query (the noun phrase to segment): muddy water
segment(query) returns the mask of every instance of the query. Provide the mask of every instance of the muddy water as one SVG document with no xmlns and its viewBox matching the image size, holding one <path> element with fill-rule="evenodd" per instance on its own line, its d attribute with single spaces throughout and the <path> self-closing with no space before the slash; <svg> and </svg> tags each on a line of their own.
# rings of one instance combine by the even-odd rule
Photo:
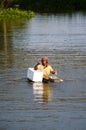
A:
<svg viewBox="0 0 86 130">
<path fill-rule="evenodd" d="M 86 130 L 86 15 L 81 13 L 77 13 L 75 14 L 68 14 L 46 15 L 36 15 L 33 19 L 29 20 L 1 21 L 0 24 L 0 130 L 37 130 L 41 129 L 52 130 Z M 71 78 L 75 81 L 69 81 L 65 80 L 64 82 L 57 82 L 49 84 L 33 83 L 29 83 L 26 78 L 27 68 L 29 67 L 33 67 L 37 62 L 44 55 L 49 56 L 49 62 L 54 69 L 58 71 L 58 76 L 64 78 Z"/>
</svg>

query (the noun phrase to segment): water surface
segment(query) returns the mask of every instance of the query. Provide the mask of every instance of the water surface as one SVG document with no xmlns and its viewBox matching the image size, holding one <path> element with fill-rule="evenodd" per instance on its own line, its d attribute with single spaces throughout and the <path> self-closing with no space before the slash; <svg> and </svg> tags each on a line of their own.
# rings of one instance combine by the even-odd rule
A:
<svg viewBox="0 0 86 130">
<path fill-rule="evenodd" d="M 47 130 L 85 130 L 86 128 L 86 68 L 86 15 L 82 13 L 75 13 L 73 14 L 68 14 L 46 15 L 40 15 L 38 14 L 33 18 L 29 20 L 1 21 L 0 24 L 0 129 L 3 130 L 39 130 L 39 129 L 43 130 L 44 128 Z M 58 71 L 58 76 L 65 78 L 71 78 L 75 80 L 73 81 L 57 82 L 50 84 L 29 83 L 26 78 L 27 68 L 29 67 L 33 67 L 37 62 L 44 55 L 49 56 L 49 62 L 54 69 Z M 13 80 L 16 78 L 22 78 L 19 80 Z"/>
</svg>

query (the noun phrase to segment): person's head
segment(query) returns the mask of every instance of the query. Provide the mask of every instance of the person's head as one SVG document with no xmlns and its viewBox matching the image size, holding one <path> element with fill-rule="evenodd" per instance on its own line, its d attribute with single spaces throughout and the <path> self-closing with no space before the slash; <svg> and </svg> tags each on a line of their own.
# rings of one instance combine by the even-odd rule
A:
<svg viewBox="0 0 86 130">
<path fill-rule="evenodd" d="M 41 59 L 42 65 L 46 66 L 48 63 L 48 58 L 45 56 Z"/>
</svg>

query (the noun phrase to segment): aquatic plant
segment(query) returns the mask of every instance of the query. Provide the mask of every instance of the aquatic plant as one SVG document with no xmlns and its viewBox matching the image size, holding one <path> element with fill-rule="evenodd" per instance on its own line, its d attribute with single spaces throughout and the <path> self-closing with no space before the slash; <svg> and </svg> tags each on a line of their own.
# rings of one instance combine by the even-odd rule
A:
<svg viewBox="0 0 86 130">
<path fill-rule="evenodd" d="M 34 16 L 35 15 L 34 12 L 30 11 L 21 10 L 17 8 L 16 9 L 10 8 L 6 9 L 0 9 L 0 20 L 3 19 L 12 19 L 23 18 L 27 18 L 28 19 Z"/>
</svg>

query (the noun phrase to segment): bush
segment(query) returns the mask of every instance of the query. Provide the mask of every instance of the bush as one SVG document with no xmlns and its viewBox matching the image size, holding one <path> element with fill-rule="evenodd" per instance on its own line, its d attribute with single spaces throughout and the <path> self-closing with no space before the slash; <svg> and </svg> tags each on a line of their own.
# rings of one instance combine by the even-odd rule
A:
<svg viewBox="0 0 86 130">
<path fill-rule="evenodd" d="M 30 11 L 25 11 L 15 8 L 17 9 L 9 8 L 7 9 L 0 9 L 0 20 L 3 19 L 9 19 L 22 18 L 28 18 L 28 19 L 34 16 L 34 12 Z"/>
</svg>

